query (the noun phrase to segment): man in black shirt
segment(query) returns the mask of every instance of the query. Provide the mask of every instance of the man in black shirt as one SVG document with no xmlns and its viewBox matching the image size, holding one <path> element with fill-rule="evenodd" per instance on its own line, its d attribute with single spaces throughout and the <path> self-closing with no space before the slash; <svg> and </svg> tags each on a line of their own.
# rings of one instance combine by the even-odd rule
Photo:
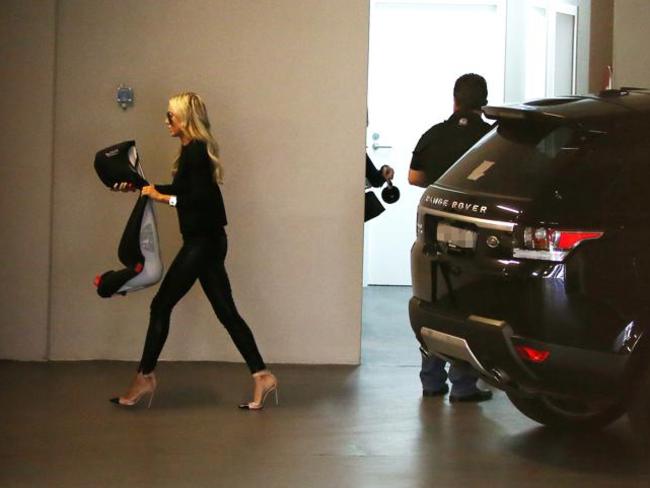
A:
<svg viewBox="0 0 650 488">
<path fill-rule="evenodd" d="M 432 127 L 422 135 L 413 152 L 408 178 L 410 184 L 423 187 L 433 184 L 453 163 L 490 130 L 490 125 L 482 121 L 480 108 L 487 103 L 487 86 L 484 78 L 476 74 L 465 74 L 456 80 L 454 88 L 454 112 L 449 119 Z M 423 355 L 420 375 L 424 396 L 436 396 L 445 394 L 450 390 L 446 382 L 448 377 L 452 384 L 451 401 L 478 402 L 488 400 L 492 397 L 491 391 L 479 389 L 476 385 L 478 376 L 469 364 L 461 362 L 452 362 L 448 375 L 445 369 L 446 362 L 435 356 L 428 357 Z"/>
<path fill-rule="evenodd" d="M 454 88 L 454 112 L 449 119 L 432 127 L 422 135 L 414 150 L 408 178 L 410 184 L 422 187 L 426 187 L 434 182 L 458 159 L 485 134 L 490 130 L 491 126 L 482 120 L 480 108 L 487 103 L 487 87 L 484 78 L 475 74 L 466 74 L 457 79 Z"/>
</svg>

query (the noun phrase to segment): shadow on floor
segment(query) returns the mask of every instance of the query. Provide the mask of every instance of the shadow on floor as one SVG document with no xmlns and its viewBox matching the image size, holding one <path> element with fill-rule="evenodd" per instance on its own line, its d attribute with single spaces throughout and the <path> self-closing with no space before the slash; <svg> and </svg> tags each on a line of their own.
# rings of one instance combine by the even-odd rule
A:
<svg viewBox="0 0 650 488">
<path fill-rule="evenodd" d="M 650 475 L 647 456 L 631 438 L 628 421 L 624 418 L 611 427 L 602 431 L 581 433 L 560 432 L 540 427 L 503 439 L 503 447 L 513 454 L 545 465 L 562 467 L 573 471 L 585 473 L 617 474 L 623 476 Z"/>
</svg>

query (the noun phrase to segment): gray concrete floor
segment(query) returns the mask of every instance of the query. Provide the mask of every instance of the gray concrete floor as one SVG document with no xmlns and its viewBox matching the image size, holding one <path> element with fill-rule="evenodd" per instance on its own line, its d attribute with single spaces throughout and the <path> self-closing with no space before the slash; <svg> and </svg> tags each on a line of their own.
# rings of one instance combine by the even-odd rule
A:
<svg viewBox="0 0 650 488">
<path fill-rule="evenodd" d="M 516 412 L 502 393 L 497 392 L 493 401 L 477 405 L 450 405 L 447 399 L 421 399 L 419 386 L 417 346 L 409 331 L 406 308 L 409 289 L 374 287 L 365 290 L 363 366 L 357 367 L 274 366 L 280 381 L 280 405 L 257 412 L 238 411 L 234 406 L 248 395 L 249 378 L 243 365 L 216 363 L 160 363 L 158 371 L 160 385 L 152 409 L 121 410 L 106 401 L 110 395 L 123 389 L 135 366 L 131 363 L 109 362 L 34 363 L 0 362 L 0 487 L 234 487 L 464 487 L 478 484 L 497 487 L 561 487 L 650 486 L 650 472 L 633 451 L 627 420 L 622 420 L 604 431 L 581 436 L 550 433 Z"/>
</svg>

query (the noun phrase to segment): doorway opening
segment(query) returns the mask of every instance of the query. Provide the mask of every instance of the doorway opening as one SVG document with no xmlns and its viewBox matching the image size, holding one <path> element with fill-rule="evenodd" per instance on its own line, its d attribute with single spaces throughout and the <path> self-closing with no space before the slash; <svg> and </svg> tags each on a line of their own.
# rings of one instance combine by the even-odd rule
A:
<svg viewBox="0 0 650 488">
<path fill-rule="evenodd" d="M 415 238 L 416 210 L 424 189 L 409 185 L 408 174 L 412 151 L 421 135 L 433 125 L 449 118 L 453 110 L 453 86 L 456 79 L 466 73 L 478 73 L 488 81 L 488 104 L 512 103 L 549 96 L 568 95 L 586 91 L 586 75 L 581 78 L 577 72 L 578 51 L 588 57 L 588 49 L 578 50 L 578 43 L 588 43 L 588 29 L 579 30 L 580 5 L 587 0 L 370 0 L 367 154 L 377 168 L 385 164 L 395 169 L 394 185 L 400 189 L 401 199 L 364 225 L 362 363 L 419 364 L 420 359 L 416 342 L 410 329 L 407 308 L 411 285 L 410 249 Z"/>
</svg>

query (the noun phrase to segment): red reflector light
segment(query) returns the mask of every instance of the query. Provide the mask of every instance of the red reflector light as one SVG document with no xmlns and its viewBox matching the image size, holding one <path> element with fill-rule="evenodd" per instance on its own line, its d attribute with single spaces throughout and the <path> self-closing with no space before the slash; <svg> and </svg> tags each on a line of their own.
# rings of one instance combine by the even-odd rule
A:
<svg viewBox="0 0 650 488">
<path fill-rule="evenodd" d="M 550 351 L 544 351 L 532 348 L 533 347 L 518 345 L 520 346 L 515 346 L 515 348 L 521 358 L 531 362 L 538 363 L 544 362 L 550 355 Z"/>
<path fill-rule="evenodd" d="M 95 276 L 93 283 L 95 287 L 99 287 L 99 286 L 101 282 L 101 276 L 99 275 Z"/>
<path fill-rule="evenodd" d="M 140 273 L 143 269 L 144 267 L 142 263 L 137 263 L 134 268 L 137 273 Z"/>
<path fill-rule="evenodd" d="M 603 234 L 602 232 L 571 231 L 557 231 L 556 235 L 557 235 L 556 247 L 563 250 L 568 250 L 572 249 L 584 240 L 600 238 Z"/>
</svg>

